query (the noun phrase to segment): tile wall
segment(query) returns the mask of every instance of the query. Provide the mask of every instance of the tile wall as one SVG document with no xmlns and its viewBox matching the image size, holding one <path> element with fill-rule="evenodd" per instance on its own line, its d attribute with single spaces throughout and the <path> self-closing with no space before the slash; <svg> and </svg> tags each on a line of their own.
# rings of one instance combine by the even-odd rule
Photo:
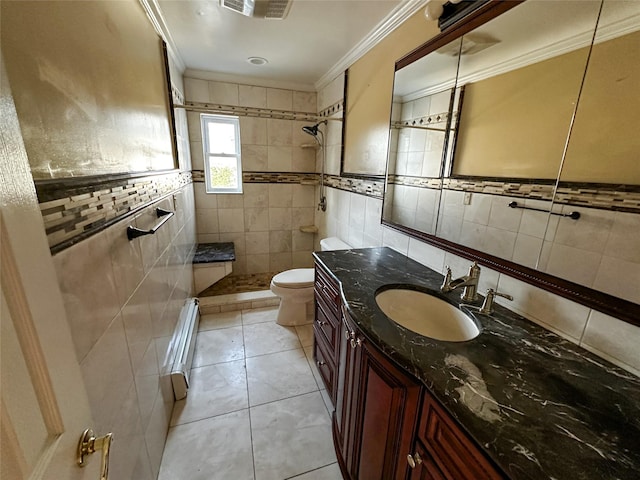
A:
<svg viewBox="0 0 640 480">
<path fill-rule="evenodd" d="M 512 197 L 447 190 L 443 190 L 442 213 L 439 219 L 438 235 L 455 242 L 534 268 L 538 268 L 549 273 L 636 303 L 640 303 L 640 250 L 638 242 L 631 239 L 630 232 L 640 231 L 640 214 L 633 213 L 554 204 L 553 211 L 559 213 L 579 212 L 581 216 L 576 220 L 533 210 L 515 209 L 508 206 L 510 202 L 516 201 L 529 207 L 545 210 L 550 209 L 550 202 Z M 465 193 L 468 197 L 469 204 L 465 206 Z"/>
<path fill-rule="evenodd" d="M 513 295 L 515 300 L 511 302 L 499 298 L 498 302 L 552 331 L 635 374 L 640 376 L 640 357 L 637 353 L 637 346 L 640 342 L 640 328 L 629 324 L 486 268 L 482 270 L 480 291 L 490 288 Z M 443 272 L 445 265 L 450 265 L 455 275 L 465 274 L 469 267 L 469 261 L 419 241 L 380 224 L 382 202 L 380 198 L 330 187 L 327 190 L 327 212 L 316 212 L 316 223 L 319 228 L 319 236 L 337 236 L 354 247 L 389 246 L 438 272 Z M 584 222 L 585 228 L 594 230 L 610 239 L 621 238 L 612 232 L 620 230 L 630 219 L 615 211 L 610 226 L 595 225 Z M 574 235 L 566 234 L 566 238 L 574 238 L 572 248 L 580 248 L 575 243 L 576 239 L 594 237 L 588 230 Z M 619 275 L 631 285 L 638 285 L 638 279 L 627 275 L 622 269 Z M 318 93 L 318 98 L 326 98 L 338 94 L 328 88 Z M 471 203 L 476 208 L 485 207 L 488 199 Z M 611 254 L 616 251 L 615 242 L 602 251 Z M 339 158 L 328 158 L 326 163 L 339 166 Z M 514 232 L 512 246 L 515 253 L 518 234 Z M 622 254 L 629 261 L 630 250 L 621 248 Z M 521 232 L 535 238 L 543 239 L 532 232 Z M 481 212 L 477 210 L 472 217 L 478 221 Z M 507 204 L 511 199 L 494 196 Z M 489 226 L 490 210 L 485 227 Z M 462 235 L 462 222 L 458 233 Z M 471 219 L 471 209 L 467 218 Z M 464 220 L 465 212 L 460 216 Z M 610 265 L 615 265 L 607 259 Z"/>
<path fill-rule="evenodd" d="M 175 191 L 172 195 L 148 207 L 134 217 L 126 219 L 57 254 L 53 258 L 71 329 L 77 356 L 84 378 L 95 423 L 93 427 L 96 432 L 114 432 L 110 476 L 117 479 L 153 480 L 157 477 L 174 401 L 169 378 L 163 375 L 169 342 L 185 300 L 193 294 L 191 261 L 196 244 L 193 185 L 188 184 Z M 130 223 L 147 230 L 157 222 L 155 211 L 156 206 L 177 212 L 156 234 L 128 241 L 125 230 Z"/>
<path fill-rule="evenodd" d="M 314 234 L 300 231 L 300 227 L 314 224 L 314 213 L 317 202 L 315 186 L 301 183 L 280 183 L 276 182 L 244 183 L 243 194 L 227 195 L 205 193 L 204 183 L 194 183 L 198 242 L 203 243 L 222 241 L 234 241 L 237 259 L 233 266 L 234 274 L 273 272 L 312 266 L 311 253 L 314 247 Z M 240 116 L 240 124 L 243 171 L 246 177 L 249 172 L 315 172 L 318 152 L 313 138 L 301 130 L 303 126 L 313 124 L 307 121 Z M 186 101 L 273 109 L 315 114 L 317 110 L 315 93 L 185 78 Z M 192 164 L 194 170 L 204 170 L 199 113 L 189 112 L 188 117 Z"/>
</svg>

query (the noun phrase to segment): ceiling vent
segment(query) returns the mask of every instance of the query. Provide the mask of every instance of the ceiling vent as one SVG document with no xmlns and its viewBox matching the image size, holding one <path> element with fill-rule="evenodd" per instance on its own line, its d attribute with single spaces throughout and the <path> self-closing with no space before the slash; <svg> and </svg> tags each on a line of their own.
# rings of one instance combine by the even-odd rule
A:
<svg viewBox="0 0 640 480">
<path fill-rule="evenodd" d="M 292 0 L 220 0 L 221 6 L 246 16 L 263 19 L 284 19 L 289 12 Z"/>
</svg>

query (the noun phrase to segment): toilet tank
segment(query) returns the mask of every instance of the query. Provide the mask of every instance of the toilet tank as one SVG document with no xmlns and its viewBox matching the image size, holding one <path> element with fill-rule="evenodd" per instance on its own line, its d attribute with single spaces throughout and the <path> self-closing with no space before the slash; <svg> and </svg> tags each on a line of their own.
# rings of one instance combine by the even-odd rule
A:
<svg viewBox="0 0 640 480">
<path fill-rule="evenodd" d="M 321 251 L 342 250 L 347 249 L 351 249 L 352 247 L 338 238 L 336 237 L 329 237 L 320 240 Z"/>
</svg>

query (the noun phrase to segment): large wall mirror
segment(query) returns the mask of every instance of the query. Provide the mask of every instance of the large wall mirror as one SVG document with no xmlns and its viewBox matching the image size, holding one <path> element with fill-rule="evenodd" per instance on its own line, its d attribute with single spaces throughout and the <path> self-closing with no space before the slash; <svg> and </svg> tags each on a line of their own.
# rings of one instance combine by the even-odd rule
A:
<svg viewBox="0 0 640 480">
<path fill-rule="evenodd" d="M 397 61 L 383 217 L 383 223 L 442 247 L 621 318 L 640 326 L 640 239 L 636 233 L 640 225 L 640 171 L 637 167 L 640 138 L 631 131 L 637 123 L 640 100 L 636 90 L 640 82 L 640 3 L 628 1 L 600 0 L 542 2 L 530 0 L 523 2 L 492 2 L 404 59 Z"/>
</svg>

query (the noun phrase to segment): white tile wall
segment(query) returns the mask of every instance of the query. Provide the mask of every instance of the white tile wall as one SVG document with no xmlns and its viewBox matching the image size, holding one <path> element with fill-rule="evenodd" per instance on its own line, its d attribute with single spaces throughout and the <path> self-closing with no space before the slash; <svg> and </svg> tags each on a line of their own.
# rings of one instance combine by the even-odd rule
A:
<svg viewBox="0 0 640 480">
<path fill-rule="evenodd" d="M 115 478 L 156 479 L 167 433 L 169 417 L 173 403 L 173 394 L 162 371 L 166 351 L 183 303 L 192 293 L 192 275 L 191 260 L 195 244 L 195 210 L 192 184 L 176 192 L 176 203 L 170 198 L 148 208 L 134 219 L 126 219 L 54 256 L 54 263 L 70 323 L 77 355 L 82 371 L 97 432 L 112 431 L 116 440 L 113 444 L 110 474 Z M 155 235 L 127 241 L 126 226 L 133 222 L 148 229 L 150 220 L 156 221 L 155 206 L 176 210 L 176 214 Z"/>
</svg>

